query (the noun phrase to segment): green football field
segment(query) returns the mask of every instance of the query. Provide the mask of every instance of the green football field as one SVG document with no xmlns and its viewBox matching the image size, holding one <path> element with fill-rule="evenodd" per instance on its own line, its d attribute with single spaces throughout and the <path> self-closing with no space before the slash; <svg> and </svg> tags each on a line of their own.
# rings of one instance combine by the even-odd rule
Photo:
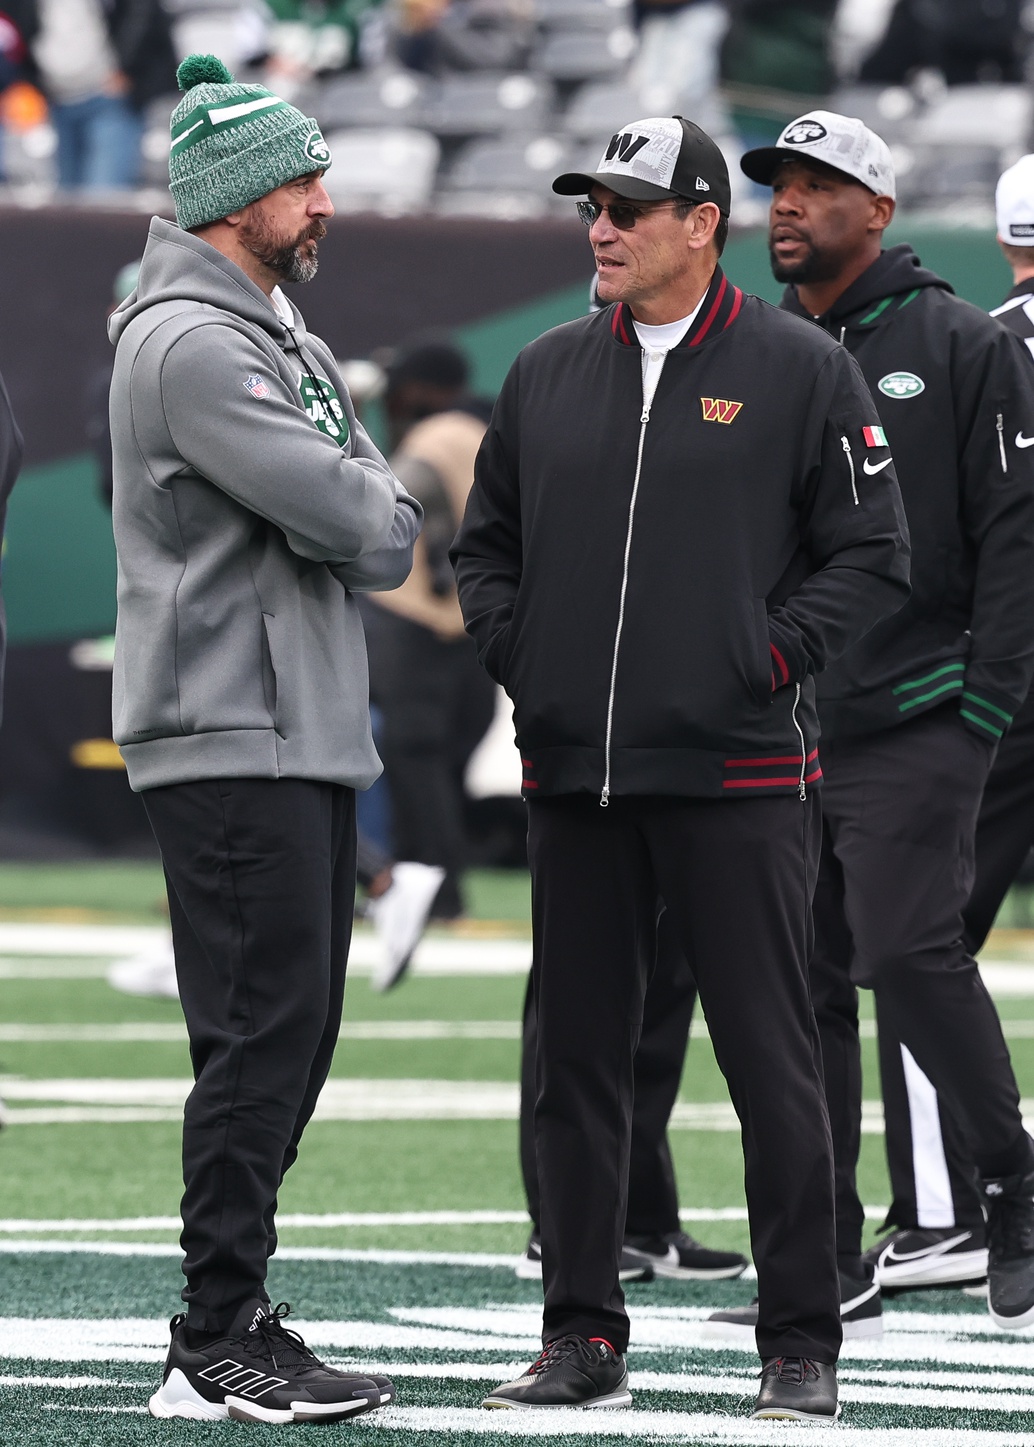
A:
<svg viewBox="0 0 1034 1447">
<path fill-rule="evenodd" d="M 812 1439 L 814 1430 L 744 1420 L 756 1387 L 757 1358 L 709 1335 L 703 1319 L 714 1306 L 749 1301 L 752 1282 L 633 1284 L 632 1410 L 607 1414 L 486 1413 L 477 1406 L 486 1389 L 523 1369 L 537 1352 L 539 1288 L 515 1279 L 511 1265 L 528 1232 L 516 1159 L 518 1020 L 530 948 L 527 880 L 519 875 L 479 875 L 470 882 L 475 919 L 462 929 L 429 934 L 410 979 L 385 998 L 368 987 L 373 939 L 358 930 L 339 1050 L 330 1082 L 281 1196 L 281 1249 L 270 1270 L 271 1299 L 290 1301 L 308 1339 L 328 1360 L 376 1365 L 399 1384 L 398 1404 L 340 1427 L 283 1428 L 158 1422 L 145 1415 L 178 1299 L 178 1118 L 190 1076 L 182 1018 L 175 1001 L 130 999 L 107 986 L 107 966 L 153 942 L 161 928 L 159 871 L 143 866 L 0 867 L 0 1091 L 10 1116 L 0 1147 L 0 1442 L 22 1444 L 281 1443 L 314 1432 L 329 1440 L 414 1447 L 498 1447 L 505 1439 L 786 1444 Z M 982 1301 L 954 1292 L 904 1294 L 888 1304 L 883 1340 L 849 1344 L 842 1361 L 843 1424 L 830 1434 L 862 1445 L 958 1447 L 1034 1443 L 1034 1335 L 995 1331 Z M 702 1022 L 696 1027 L 671 1133 L 687 1229 L 713 1245 L 747 1246 L 739 1141 Z M 982 966 L 1001 1010 L 1024 1096 L 1034 1097 L 1034 936 L 1014 930 L 994 936 Z M 865 1027 L 866 1107 L 861 1183 L 874 1231 L 887 1196 L 871 1019 Z"/>
</svg>

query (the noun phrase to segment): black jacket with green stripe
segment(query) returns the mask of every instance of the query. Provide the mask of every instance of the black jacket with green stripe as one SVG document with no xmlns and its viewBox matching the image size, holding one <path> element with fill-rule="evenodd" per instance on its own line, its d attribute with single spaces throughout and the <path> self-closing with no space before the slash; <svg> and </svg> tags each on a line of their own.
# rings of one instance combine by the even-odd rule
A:
<svg viewBox="0 0 1034 1447">
<path fill-rule="evenodd" d="M 908 245 L 888 249 L 843 293 L 829 313 L 815 320 L 854 354 L 877 404 L 903 495 L 912 544 L 911 597 L 902 610 L 882 621 L 818 678 L 818 707 L 824 737 L 864 733 L 901 723 L 956 698 L 965 724 L 987 740 L 999 740 L 1026 694 L 1034 668 L 1034 447 L 1034 399 L 1028 359 L 1019 340 L 982 311 L 955 296 L 947 282 L 923 267 Z M 791 286 L 783 296 L 783 309 L 807 316 Z M 862 468 L 877 467 L 887 452 L 874 451 Z"/>
<path fill-rule="evenodd" d="M 794 793 L 819 779 L 813 675 L 905 600 L 908 574 L 905 526 L 893 466 L 865 479 L 863 430 L 880 425 L 875 406 L 850 355 L 820 332 L 730 285 L 719 267 L 684 340 L 669 353 L 650 408 L 643 409 L 642 352 L 627 305 L 614 305 L 544 334 L 523 350 L 506 378 L 479 454 L 464 520 L 452 552 L 464 617 L 484 667 L 512 696 L 527 798 L 586 792 L 600 799 L 635 794 L 739 798 Z"/>
</svg>

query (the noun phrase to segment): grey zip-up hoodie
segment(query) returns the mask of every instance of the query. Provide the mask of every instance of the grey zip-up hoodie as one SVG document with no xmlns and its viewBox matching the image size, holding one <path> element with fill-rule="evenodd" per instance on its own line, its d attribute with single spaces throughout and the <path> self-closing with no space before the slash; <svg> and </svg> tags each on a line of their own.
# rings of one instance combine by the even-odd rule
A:
<svg viewBox="0 0 1034 1447">
<path fill-rule="evenodd" d="M 397 588 L 409 574 L 421 514 L 359 424 L 331 354 L 294 312 L 294 326 L 285 325 L 260 289 L 208 243 L 157 217 L 152 221 L 136 292 L 112 315 L 108 332 L 117 348 L 110 403 L 113 456 L 113 521 L 118 560 L 118 615 L 114 677 L 114 732 L 135 790 L 214 777 L 296 777 L 367 788 L 381 772 L 370 731 L 366 642 L 352 592 Z"/>
</svg>

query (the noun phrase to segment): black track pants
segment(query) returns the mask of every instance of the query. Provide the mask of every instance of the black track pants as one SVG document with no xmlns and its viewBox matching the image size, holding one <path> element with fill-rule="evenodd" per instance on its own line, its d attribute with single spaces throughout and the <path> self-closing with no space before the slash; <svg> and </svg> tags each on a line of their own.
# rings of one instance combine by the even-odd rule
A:
<svg viewBox="0 0 1034 1447">
<path fill-rule="evenodd" d="M 428 629 L 373 605 L 363 613 L 369 630 L 371 697 L 383 713 L 382 729 L 378 743 L 391 796 L 394 858 L 443 866 L 447 871 L 437 902 L 439 912 L 448 916 L 461 913 L 460 872 L 468 864 L 463 777 L 468 761 L 493 720 L 497 688 L 478 663 L 474 644 L 468 636 L 444 640 Z"/>
<path fill-rule="evenodd" d="M 981 1174 L 993 1175 L 1026 1167 L 1030 1150 L 1020 1117 L 1019 1096 L 997 1012 L 962 941 L 962 913 L 973 882 L 973 841 L 979 804 L 993 752 L 963 725 L 955 709 L 947 705 L 901 726 L 866 736 L 834 739 L 823 745 L 823 850 L 815 899 L 816 944 L 811 966 L 812 994 L 819 1026 L 837 1169 L 838 1252 L 848 1259 L 861 1249 L 862 1210 L 855 1184 L 861 1105 L 856 983 L 874 988 L 878 1026 L 904 1044 L 921 1071 L 936 1085 L 965 1129 Z"/>
<path fill-rule="evenodd" d="M 668 913 L 663 909 L 657 923 L 655 962 L 647 984 L 641 1034 L 633 1065 L 634 1091 L 625 1233 L 636 1236 L 660 1236 L 680 1230 L 677 1182 L 667 1136 L 668 1121 L 678 1093 L 696 998 L 695 982 L 685 956 L 675 942 Z M 532 981 L 529 976 L 523 1019 L 520 1130 L 520 1161 L 530 1216 L 535 1230 L 539 1229 L 540 1206 L 534 1135 L 536 1030 Z"/>
<path fill-rule="evenodd" d="M 625 1223 L 633 1095 L 633 1065 L 654 949 L 657 897 L 667 904 L 674 936 L 694 973 L 714 1048 L 742 1125 L 746 1190 L 760 1302 L 757 1342 L 761 1356 L 794 1355 L 835 1362 L 841 1339 L 835 1254 L 831 1150 L 807 975 L 811 938 L 810 902 L 817 849 L 815 802 L 782 797 L 743 801 L 618 797 L 602 810 L 594 797 L 578 795 L 535 801 L 528 808 L 534 932 L 533 982 L 537 1031 L 534 1125 L 541 1204 L 545 1341 L 566 1333 L 605 1337 L 621 1352 L 628 1346 L 628 1323 L 617 1271 Z"/>
<path fill-rule="evenodd" d="M 904 1226 L 958 1226 L 969 1229 L 982 1223 L 981 1200 L 975 1184 L 975 1169 L 964 1129 L 885 1024 L 881 1024 L 880 1053 L 892 1195 L 891 1222 Z M 1034 696 L 1031 692 L 999 747 L 982 797 L 976 829 L 974 886 L 963 913 L 965 947 L 974 954 L 981 949 L 1005 898 L 1034 843 Z"/>
<path fill-rule="evenodd" d="M 274 1219 L 277 1193 L 328 1074 L 339 1030 L 355 888 L 355 795 L 349 787 L 301 780 L 221 779 L 152 789 L 141 795 L 161 850 L 167 880 L 179 990 L 187 1025 L 195 1084 L 185 1106 L 183 1149 L 184 1296 L 191 1326 L 208 1332 L 226 1329 L 244 1299 L 263 1294 L 267 1260 L 276 1247 Z"/>
</svg>

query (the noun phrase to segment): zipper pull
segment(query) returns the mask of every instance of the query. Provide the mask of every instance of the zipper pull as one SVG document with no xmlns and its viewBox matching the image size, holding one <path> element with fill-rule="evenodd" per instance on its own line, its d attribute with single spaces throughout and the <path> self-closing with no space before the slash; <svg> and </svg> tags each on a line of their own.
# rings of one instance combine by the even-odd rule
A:
<svg viewBox="0 0 1034 1447">
<path fill-rule="evenodd" d="M 609 798 L 610 792 L 609 785 L 605 785 L 602 791 L 599 803 L 601 808 L 607 808 L 609 805 Z"/>
<path fill-rule="evenodd" d="M 640 419 L 641 425 L 646 425 L 650 418 L 651 405 L 644 405 Z"/>
<path fill-rule="evenodd" d="M 851 488 L 853 497 L 854 505 L 859 505 L 859 498 L 857 493 L 855 467 L 848 437 L 842 434 L 841 437 L 842 446 L 848 462 L 850 472 Z"/>
<path fill-rule="evenodd" d="M 1004 422 L 1003 415 L 1000 411 L 997 415 L 996 426 L 1000 454 L 1001 466 L 1003 474 L 1007 474 L 1007 463 L 1004 440 Z"/>
</svg>

